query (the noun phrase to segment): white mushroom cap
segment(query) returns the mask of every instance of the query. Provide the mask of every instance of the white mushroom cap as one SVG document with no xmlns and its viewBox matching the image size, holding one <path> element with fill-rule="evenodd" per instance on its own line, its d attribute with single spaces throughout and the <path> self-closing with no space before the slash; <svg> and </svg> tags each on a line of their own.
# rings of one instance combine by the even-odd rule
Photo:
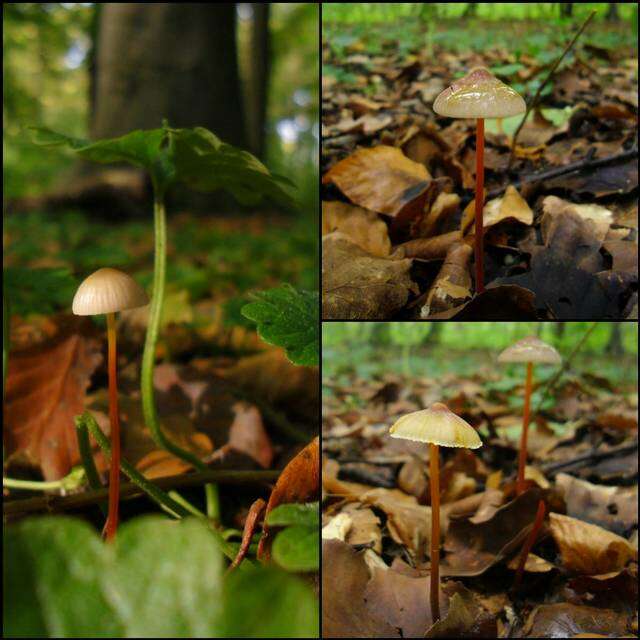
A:
<svg viewBox="0 0 640 640">
<path fill-rule="evenodd" d="M 391 437 L 436 444 L 441 446 L 476 449 L 482 446 L 482 442 L 476 430 L 464 420 L 449 410 L 447 406 L 441 403 L 435 403 L 428 409 L 410 413 L 402 417 L 394 423 L 389 432 Z"/>
<path fill-rule="evenodd" d="M 524 99 L 513 89 L 505 84 L 497 78 L 487 69 L 483 67 L 476 67 L 465 76 L 455 82 L 436 97 L 433 106 L 433 110 L 440 115 L 455 118 L 499 118 L 513 116 L 525 112 L 526 106 Z"/>
<path fill-rule="evenodd" d="M 80 285 L 73 299 L 72 308 L 73 313 L 77 315 L 97 315 L 116 312 L 146 305 L 149 301 L 147 294 L 138 283 L 126 273 L 112 268 L 101 268 L 86 278 Z"/>
<path fill-rule="evenodd" d="M 534 336 L 528 336 L 515 343 L 503 351 L 498 357 L 498 362 L 504 363 L 517 362 L 524 362 L 557 364 L 561 362 L 561 358 L 559 354 L 553 347 Z"/>
</svg>

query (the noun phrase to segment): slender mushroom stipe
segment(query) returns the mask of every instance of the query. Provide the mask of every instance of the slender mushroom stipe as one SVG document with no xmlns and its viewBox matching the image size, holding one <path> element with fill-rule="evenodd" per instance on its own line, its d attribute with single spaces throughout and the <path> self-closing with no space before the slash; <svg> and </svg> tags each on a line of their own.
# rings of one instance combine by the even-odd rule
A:
<svg viewBox="0 0 640 640">
<path fill-rule="evenodd" d="M 428 443 L 430 452 L 430 480 L 432 513 L 430 555 L 431 566 L 430 575 L 430 605 L 433 623 L 440 619 L 439 596 L 440 500 L 439 477 L 439 446 L 470 448 L 480 448 L 482 441 L 473 427 L 452 412 L 442 403 L 435 403 L 428 409 L 410 413 L 397 420 L 390 429 L 389 434 L 393 437 Z"/>
<path fill-rule="evenodd" d="M 484 292 L 483 237 L 484 171 L 484 118 L 502 118 L 517 115 L 526 111 L 526 104 L 521 96 L 494 76 L 489 70 L 483 67 L 476 67 L 437 96 L 433 104 L 434 112 L 445 117 L 458 118 L 476 118 L 476 173 L 475 196 L 475 279 L 476 293 Z"/>
<path fill-rule="evenodd" d="M 119 514 L 120 448 L 120 430 L 117 385 L 117 353 L 115 312 L 146 305 L 149 300 L 144 290 L 127 274 L 115 269 L 102 268 L 87 277 L 80 285 L 74 297 L 72 307 L 73 313 L 77 315 L 106 315 L 107 325 L 109 405 L 111 448 L 111 457 L 109 479 L 109 506 L 107 519 L 102 534 L 108 542 L 113 540 L 117 530 Z"/>
</svg>

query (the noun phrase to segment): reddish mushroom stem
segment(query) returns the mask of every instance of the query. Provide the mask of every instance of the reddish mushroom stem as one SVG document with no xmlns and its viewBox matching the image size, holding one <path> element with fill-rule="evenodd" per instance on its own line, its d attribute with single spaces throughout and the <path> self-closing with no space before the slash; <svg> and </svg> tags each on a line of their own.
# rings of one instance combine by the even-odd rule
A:
<svg viewBox="0 0 640 640">
<path fill-rule="evenodd" d="M 112 541 L 115 536 L 118 524 L 120 465 L 120 432 L 116 367 L 116 338 L 115 313 L 107 313 L 108 365 L 109 409 L 111 440 L 111 459 L 109 479 L 109 500 L 108 515 L 103 534 L 107 541 Z"/>
<path fill-rule="evenodd" d="M 527 558 L 535 542 L 545 517 L 545 504 L 543 500 L 540 500 L 538 504 L 538 508 L 532 529 L 523 547 L 519 561 L 513 585 L 514 590 L 518 588 L 521 582 Z"/>
<path fill-rule="evenodd" d="M 483 213 L 484 191 L 484 118 L 477 118 L 476 141 L 476 177 L 475 200 L 475 278 L 476 292 L 481 294 L 484 290 L 483 259 Z"/>
<path fill-rule="evenodd" d="M 532 388 L 533 362 L 528 362 L 527 367 L 524 404 L 522 429 L 519 455 L 518 470 L 516 486 L 516 495 L 520 495 L 525 489 L 525 469 L 527 458 L 527 444 L 528 430 L 530 418 L 530 403 Z"/>
<path fill-rule="evenodd" d="M 430 474 L 431 496 L 431 513 L 432 523 L 430 553 L 431 566 L 430 581 L 430 600 L 432 619 L 434 623 L 440 619 L 439 602 L 439 554 L 440 532 L 440 522 L 439 513 L 440 507 L 439 484 L 439 449 L 437 444 L 430 443 Z"/>
</svg>

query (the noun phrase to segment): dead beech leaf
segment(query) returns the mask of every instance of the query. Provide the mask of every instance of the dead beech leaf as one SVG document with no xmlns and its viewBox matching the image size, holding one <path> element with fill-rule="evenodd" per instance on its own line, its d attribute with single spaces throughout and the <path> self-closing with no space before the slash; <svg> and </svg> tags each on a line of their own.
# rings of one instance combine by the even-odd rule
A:
<svg viewBox="0 0 640 640">
<path fill-rule="evenodd" d="M 322 243 L 323 250 L 322 263 L 322 291 L 323 319 L 386 319 L 391 316 L 407 302 L 410 291 L 414 291 L 416 286 L 410 278 L 411 259 L 378 258 L 367 253 L 338 231 L 324 237 Z"/>
<path fill-rule="evenodd" d="M 85 410 L 85 395 L 92 374 L 102 359 L 99 340 L 85 336 L 76 331 L 63 331 L 53 338 L 31 348 L 12 352 L 9 360 L 4 411 L 4 433 L 5 451 L 8 458 L 19 458 L 21 462 L 40 470 L 45 480 L 55 480 L 63 477 L 80 461 L 74 419 Z"/>
<path fill-rule="evenodd" d="M 316 437 L 292 459 L 282 471 L 271 494 L 265 510 L 265 520 L 272 509 L 281 504 L 305 502 L 318 498 L 320 490 L 319 443 L 320 438 Z M 265 522 L 257 553 L 259 558 L 268 557 L 271 539 L 271 530 Z"/>
<path fill-rule="evenodd" d="M 364 595 L 367 584 L 370 579 L 370 571 L 364 559 L 364 553 L 354 551 L 350 545 L 335 538 L 322 541 L 322 637 L 327 638 L 343 638 L 350 637 L 373 638 L 390 638 L 400 637 L 399 631 L 383 620 L 366 606 Z"/>
<path fill-rule="evenodd" d="M 426 189 L 431 177 L 425 166 L 409 159 L 398 148 L 382 145 L 371 148 L 358 150 L 332 167 L 323 177 L 323 184 L 334 183 L 352 202 L 369 210 L 394 216 Z"/>
<path fill-rule="evenodd" d="M 230 428 L 228 446 L 229 448 L 249 456 L 265 469 L 270 467 L 274 456 L 273 448 L 263 423 L 261 414 L 256 407 L 244 402 L 238 402 L 233 407 L 235 414 L 234 420 Z"/>
<path fill-rule="evenodd" d="M 555 196 L 546 196 L 543 201 L 543 208 L 544 216 L 548 216 L 553 217 L 567 211 L 573 212 L 585 221 L 589 221 L 592 226 L 592 232 L 594 237 L 601 243 L 603 242 L 613 221 L 613 213 L 605 207 L 597 204 L 577 204 L 563 200 Z"/>
<path fill-rule="evenodd" d="M 560 550 L 564 569 L 590 575 L 602 574 L 621 570 L 629 560 L 637 559 L 637 551 L 627 540 L 600 527 L 558 513 L 550 513 L 550 527 L 551 533 Z"/>
<path fill-rule="evenodd" d="M 483 228 L 485 229 L 495 225 L 505 220 L 515 220 L 529 226 L 533 223 L 533 212 L 527 203 L 513 186 L 509 184 L 503 196 L 489 201 L 484 204 L 483 213 Z M 475 234 L 475 223 L 472 221 L 475 213 L 475 206 L 472 201 L 469 206 L 465 209 L 464 217 L 463 228 L 469 227 L 468 234 Z"/>
<path fill-rule="evenodd" d="M 370 613 L 380 617 L 391 626 L 401 630 L 401 637 L 406 638 L 423 637 L 426 630 L 433 622 L 429 605 L 430 586 L 428 577 L 411 577 L 392 570 L 374 568 L 364 593 L 365 602 Z M 440 591 L 441 608 L 446 610 L 447 605 L 444 593 Z"/>
<path fill-rule="evenodd" d="M 389 239 L 387 226 L 381 218 L 375 213 L 359 207 L 338 201 L 322 202 L 322 234 L 326 235 L 334 231 L 342 232 L 356 245 L 373 256 L 384 257 L 388 256 L 391 250 L 391 243 Z"/>
</svg>

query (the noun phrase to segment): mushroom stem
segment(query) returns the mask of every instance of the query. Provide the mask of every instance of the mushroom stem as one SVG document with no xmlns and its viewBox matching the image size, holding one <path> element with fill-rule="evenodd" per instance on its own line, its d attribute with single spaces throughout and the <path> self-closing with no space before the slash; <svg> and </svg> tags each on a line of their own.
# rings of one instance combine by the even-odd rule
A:
<svg viewBox="0 0 640 640">
<path fill-rule="evenodd" d="M 430 553 L 431 568 L 430 579 L 430 600 L 432 619 L 434 623 L 440 619 L 439 602 L 439 555 L 440 533 L 440 524 L 439 511 L 440 507 L 439 486 L 439 449 L 437 444 L 430 443 L 430 475 L 431 497 L 431 519 L 432 523 Z"/>
<path fill-rule="evenodd" d="M 103 533 L 106 541 L 112 541 L 115 536 L 118 524 L 120 465 L 120 431 L 117 386 L 116 336 L 115 313 L 107 313 L 108 365 L 109 409 L 111 440 L 111 459 L 109 479 L 109 491 L 108 514 Z"/>
<path fill-rule="evenodd" d="M 481 294 L 484 290 L 483 259 L 483 212 L 484 190 L 484 118 L 477 118 L 476 141 L 476 176 L 475 199 L 475 278 L 476 292 Z"/>
<path fill-rule="evenodd" d="M 527 367 L 524 404 L 522 429 L 519 455 L 518 470 L 516 486 L 516 495 L 520 495 L 525 489 L 525 469 L 527 458 L 527 440 L 530 415 L 530 405 L 532 386 L 533 363 L 528 361 Z"/>
<path fill-rule="evenodd" d="M 517 589 L 520 584 L 527 558 L 535 542 L 544 519 L 545 513 L 545 504 L 543 500 L 540 500 L 538 504 L 538 508 L 532 529 L 523 547 L 519 561 L 513 585 L 513 590 Z"/>
</svg>

